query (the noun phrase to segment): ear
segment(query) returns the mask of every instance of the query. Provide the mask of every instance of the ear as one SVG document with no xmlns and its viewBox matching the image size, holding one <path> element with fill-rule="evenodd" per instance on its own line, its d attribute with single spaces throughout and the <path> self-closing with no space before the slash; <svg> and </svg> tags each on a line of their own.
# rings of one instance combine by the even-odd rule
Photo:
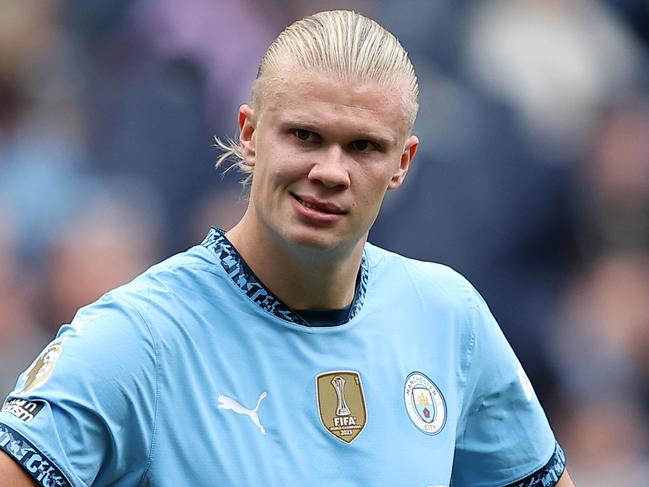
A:
<svg viewBox="0 0 649 487">
<path fill-rule="evenodd" d="M 393 190 L 401 186 L 405 178 L 411 163 L 414 158 L 418 148 L 419 142 L 418 138 L 412 134 L 407 140 L 403 151 L 401 155 L 400 164 L 398 170 L 393 175 L 388 185 L 388 189 Z"/>
<path fill-rule="evenodd" d="M 238 117 L 238 121 L 240 130 L 239 139 L 246 161 L 249 166 L 255 166 L 255 142 L 256 120 L 255 114 L 253 108 L 246 104 L 240 106 Z"/>
</svg>

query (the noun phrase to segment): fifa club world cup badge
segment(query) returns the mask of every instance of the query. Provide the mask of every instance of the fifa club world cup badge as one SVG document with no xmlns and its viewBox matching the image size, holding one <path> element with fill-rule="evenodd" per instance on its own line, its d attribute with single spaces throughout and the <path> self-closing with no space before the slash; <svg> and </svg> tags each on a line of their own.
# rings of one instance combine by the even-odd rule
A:
<svg viewBox="0 0 649 487">
<path fill-rule="evenodd" d="M 446 419 L 446 407 L 444 399 L 440 391 L 434 383 L 427 377 L 423 374 L 418 372 L 414 372 L 407 376 L 404 388 L 404 398 L 406 410 L 411 420 L 419 430 L 427 434 L 434 435 L 438 433 L 443 429 Z"/>
<path fill-rule="evenodd" d="M 346 443 L 350 443 L 355 440 L 365 427 L 367 420 L 367 414 L 364 395 L 359 373 L 352 371 L 333 371 L 317 375 L 316 381 L 317 397 L 320 420 L 326 431 L 338 439 Z"/>
</svg>

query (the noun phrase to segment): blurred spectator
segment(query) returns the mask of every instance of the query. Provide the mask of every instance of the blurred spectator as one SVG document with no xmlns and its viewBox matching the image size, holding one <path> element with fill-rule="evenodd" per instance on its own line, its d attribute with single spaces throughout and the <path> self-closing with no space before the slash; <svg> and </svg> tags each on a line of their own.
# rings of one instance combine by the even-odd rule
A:
<svg viewBox="0 0 649 487">
<path fill-rule="evenodd" d="M 220 0 L 216 9 L 213 0 L 186 0 L 181 4 L 173 0 L 140 0 L 133 12 L 132 21 L 138 37 L 161 59 L 188 59 L 197 64 L 206 77 L 206 115 L 219 123 L 224 119 L 229 120 L 236 115 L 239 105 L 238 100 L 247 100 L 251 85 L 256 76 L 257 65 L 269 44 L 287 20 L 278 7 L 278 0 Z"/>
<path fill-rule="evenodd" d="M 232 186 L 226 189 L 221 189 L 208 194 L 198 206 L 194 214 L 193 223 L 193 240 L 197 242 L 202 241 L 210 227 L 214 226 L 225 230 L 229 230 L 240 220 L 244 213 L 248 203 L 247 190 L 241 187 Z"/>
<path fill-rule="evenodd" d="M 628 24 L 631 30 L 644 44 L 647 56 L 649 56 L 649 2 L 641 0 L 606 0 L 606 3 L 618 11 Z"/>
<path fill-rule="evenodd" d="M 585 401 L 598 400 L 603 387 L 610 392 L 610 396 L 625 397 L 639 401 L 644 387 L 649 391 L 646 351 L 649 347 L 649 303 L 646 298 L 649 294 L 649 252 L 614 252 L 596 259 L 587 270 L 576 278 L 566 300 L 563 332 L 555 337 L 563 366 L 562 376 L 570 393 Z"/>
<path fill-rule="evenodd" d="M 600 486 L 621 485 L 632 487 L 644 487 L 649 471 L 649 360 L 646 352 L 649 346 L 649 254 L 624 252 L 606 255 L 594 261 L 589 270 L 575 280 L 564 309 L 562 332 L 554 336 L 550 348 L 554 350 L 565 396 L 563 402 L 569 406 L 556 414 L 559 439 L 565 438 L 566 453 L 571 459 L 571 474 L 576 485 Z"/>
<path fill-rule="evenodd" d="M 434 67 L 448 74 L 456 74 L 459 67 L 458 62 L 461 57 L 463 38 L 462 26 L 465 21 L 466 12 L 472 5 L 472 0 L 437 0 L 433 2 L 429 0 L 402 0 L 398 2 L 390 0 L 377 0 L 376 14 L 380 16 L 381 23 L 397 36 L 408 52 L 417 68 L 418 75 L 421 79 L 422 71 Z M 415 15 L 407 15 L 407 22 L 404 22 L 404 12 L 413 12 Z M 425 90 L 420 90 L 422 95 L 426 95 Z"/>
<path fill-rule="evenodd" d="M 571 478 L 578 486 L 599 487 L 623 486 L 628 487 L 645 487 L 649 476 L 649 468 L 647 444 L 647 422 L 646 415 L 639 411 L 636 405 L 617 398 L 609 398 L 591 403 L 574 403 L 574 415 L 567 414 L 566 428 L 559 431 L 559 438 L 567 453 Z"/>
<path fill-rule="evenodd" d="M 57 22 L 59 2 L 9 1 L 0 3 L 0 96 L 4 102 L 0 104 L 0 193 L 16 212 L 15 227 L 21 256 L 26 258 L 27 265 L 38 267 L 48 236 L 61 222 L 82 171 L 84 146 L 81 114 L 74 82 L 75 76 L 67 62 L 66 37 Z"/>
<path fill-rule="evenodd" d="M 595 122 L 590 145 L 581 169 L 583 183 L 582 202 L 582 246 L 585 253 L 592 256 L 602 251 L 626 249 L 649 249 L 649 98 L 630 95 L 604 108 Z"/>
<path fill-rule="evenodd" d="M 498 0 L 477 3 L 467 25 L 467 42 L 466 59 L 467 71 L 479 85 L 510 103 L 516 108 L 525 124 L 544 150 L 573 151 L 580 149 L 594 112 L 602 100 L 635 84 L 642 71 L 641 58 L 635 42 L 618 18 L 601 4 L 593 0 Z"/>
<path fill-rule="evenodd" d="M 577 227 L 584 266 L 576 274 L 565 300 L 557 333 L 548 348 L 554 351 L 564 396 L 561 402 L 568 406 L 556 415 L 560 420 L 559 438 L 566 438 L 566 450 L 572 461 L 571 473 L 576 484 L 597 486 L 620 485 L 632 487 L 645 485 L 649 472 L 649 361 L 647 353 L 649 346 L 649 265 L 649 103 L 645 96 L 628 95 L 609 103 L 599 112 L 591 132 L 585 158 L 580 166 L 580 223 Z"/>
<path fill-rule="evenodd" d="M 33 291 L 30 281 L 31 276 L 21 269 L 20 260 L 18 256 L 18 243 L 12 216 L 8 203 L 0 200 L 0 395 L 4 396 L 14 388 L 18 374 L 25 369 L 43 346 L 49 341 L 50 337 L 37 325 L 33 312 L 35 305 Z"/>
<path fill-rule="evenodd" d="M 24 76 L 30 71 L 34 69 L 35 60 L 41 60 L 43 54 L 53 43 L 56 33 L 56 24 L 52 21 L 56 11 L 55 1 L 48 1 L 44 2 L 36 0 L 4 0 L 0 5 L 0 71 L 4 74 L 10 73 L 18 77 Z"/>
<path fill-rule="evenodd" d="M 164 0 L 112 1 L 71 1 L 66 10 L 66 24 L 86 50 L 79 53 L 85 81 L 84 98 L 87 112 L 90 156 L 96 168 L 105 174 L 128 173 L 150 180 L 163 194 L 163 250 L 166 255 L 191 246 L 191 215 L 205 195 L 215 189 L 237 184 L 230 179 L 219 180 L 212 164 L 217 155 L 212 145 L 213 134 L 232 134 L 236 129 L 236 112 L 256 73 L 256 64 L 275 31 L 266 8 L 272 0 L 226 0 L 216 5 L 210 0 L 193 0 L 182 3 Z"/>
<path fill-rule="evenodd" d="M 118 185 L 98 185 L 88 192 L 86 198 L 77 201 L 77 209 L 53 236 L 43 288 L 42 321 L 48 323 L 52 334 L 62 324 L 71 321 L 77 309 L 98 299 L 102 294 L 132 279 L 158 260 L 160 256 L 160 211 L 154 204 L 155 200 L 146 185 L 139 181 L 120 180 Z"/>
</svg>

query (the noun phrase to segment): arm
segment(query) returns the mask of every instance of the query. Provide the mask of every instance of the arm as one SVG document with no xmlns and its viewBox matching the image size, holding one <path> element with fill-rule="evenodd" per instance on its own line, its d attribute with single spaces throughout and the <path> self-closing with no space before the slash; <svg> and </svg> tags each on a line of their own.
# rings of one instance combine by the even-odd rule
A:
<svg viewBox="0 0 649 487">
<path fill-rule="evenodd" d="M 465 389 L 465 405 L 462 411 L 463 422 L 459 423 L 452 478 L 457 485 L 510 485 L 514 487 L 552 485 L 563 487 L 574 487 L 565 471 L 565 456 L 557 442 L 541 406 L 523 369 L 482 298 L 476 292 L 471 322 L 472 340 L 467 341 L 471 360 L 467 374 L 467 385 Z"/>
<path fill-rule="evenodd" d="M 0 474 L 0 487 L 31 485 L 14 480 L 22 478 L 13 461 L 43 486 L 88 485 L 99 478 L 102 485 L 116 483 L 126 474 L 136 476 L 149 465 L 139 460 L 148 454 L 154 413 L 155 379 L 155 359 L 148 330 L 139 324 L 137 314 L 125 305 L 106 297 L 93 305 L 80 311 L 71 324 L 62 327 L 57 337 L 19 378 L 16 389 L 9 398 L 16 406 L 0 411 L 0 449 L 4 450 Z M 40 382 L 34 381 L 40 372 Z"/>
<path fill-rule="evenodd" d="M 11 457 L 1 450 L 0 451 L 0 487 L 33 487 L 35 484 L 31 478 Z"/>
<path fill-rule="evenodd" d="M 561 477 L 556 487 L 575 487 L 566 469 Z"/>
</svg>

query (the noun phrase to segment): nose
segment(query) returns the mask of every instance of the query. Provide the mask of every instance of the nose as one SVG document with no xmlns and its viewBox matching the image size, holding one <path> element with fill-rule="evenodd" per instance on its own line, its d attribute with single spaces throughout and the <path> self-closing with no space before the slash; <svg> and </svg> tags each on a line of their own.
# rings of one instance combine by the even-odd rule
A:
<svg viewBox="0 0 649 487">
<path fill-rule="evenodd" d="M 340 146 L 333 145 L 318 153 L 309 171 L 308 178 L 311 181 L 316 181 L 328 188 L 345 188 L 349 186 L 350 182 L 348 167 L 344 151 Z"/>
</svg>

